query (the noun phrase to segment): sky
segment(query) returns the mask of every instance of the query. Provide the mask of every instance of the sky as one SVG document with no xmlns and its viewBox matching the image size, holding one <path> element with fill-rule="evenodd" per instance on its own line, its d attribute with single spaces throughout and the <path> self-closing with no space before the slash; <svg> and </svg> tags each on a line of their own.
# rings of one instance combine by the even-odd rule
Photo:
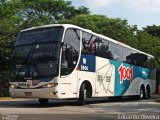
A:
<svg viewBox="0 0 160 120">
<path fill-rule="evenodd" d="M 99 14 L 108 16 L 110 18 L 116 18 L 127 19 L 130 26 L 131 25 L 138 25 L 136 26 L 140 29 L 143 27 L 154 25 L 160 25 L 160 0 L 70 0 L 68 1 L 72 1 L 72 5 L 78 8 L 80 6 L 84 6 L 88 8 L 91 12 L 91 14 Z M 69 0 L 65 0 L 67 1 Z"/>
</svg>

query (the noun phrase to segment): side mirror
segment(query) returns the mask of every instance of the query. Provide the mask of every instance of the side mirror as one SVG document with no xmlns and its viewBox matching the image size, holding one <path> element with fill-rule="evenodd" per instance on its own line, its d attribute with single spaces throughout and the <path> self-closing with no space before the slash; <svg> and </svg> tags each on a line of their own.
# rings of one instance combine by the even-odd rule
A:
<svg viewBox="0 0 160 120">
<path fill-rule="evenodd" d="M 10 49 L 15 50 L 15 46 L 13 45 L 6 45 L 5 48 L 9 48 Z"/>
</svg>

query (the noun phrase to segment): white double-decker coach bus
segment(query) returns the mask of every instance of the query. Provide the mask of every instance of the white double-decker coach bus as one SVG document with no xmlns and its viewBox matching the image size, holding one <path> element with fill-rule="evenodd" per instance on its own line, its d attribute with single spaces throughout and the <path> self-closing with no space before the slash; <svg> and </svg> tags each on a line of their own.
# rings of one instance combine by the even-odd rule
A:
<svg viewBox="0 0 160 120">
<path fill-rule="evenodd" d="M 155 93 L 156 75 L 156 71 L 154 67 L 154 58 L 153 56 L 138 50 L 105 36 L 95 33 L 90 30 L 84 29 L 80 27 L 74 25 L 66 24 L 55 24 L 49 25 L 35 27 L 27 29 L 21 31 L 18 37 L 14 46 L 14 52 L 12 56 L 12 63 L 10 83 L 10 95 L 15 98 L 38 98 L 40 103 L 43 104 L 47 104 L 49 99 L 78 99 L 78 102 L 83 105 L 87 98 L 104 97 L 125 96 L 129 96 L 138 95 L 141 99 L 145 98 L 149 98 L 152 93 Z"/>
</svg>

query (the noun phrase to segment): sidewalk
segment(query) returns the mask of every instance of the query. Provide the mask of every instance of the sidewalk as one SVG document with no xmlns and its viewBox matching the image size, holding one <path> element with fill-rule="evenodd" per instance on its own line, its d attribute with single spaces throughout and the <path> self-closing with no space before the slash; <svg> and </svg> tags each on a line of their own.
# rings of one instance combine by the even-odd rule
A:
<svg viewBox="0 0 160 120">
<path fill-rule="evenodd" d="M 155 101 L 160 103 L 160 99 L 155 99 L 157 100 Z"/>
<path fill-rule="evenodd" d="M 157 94 L 157 97 L 155 101 L 160 103 L 160 94 Z"/>
<path fill-rule="evenodd" d="M 19 100 L 24 100 L 35 99 L 37 98 L 19 98 L 5 97 L 0 97 L 0 101 L 7 100 L 14 100 L 18 99 Z M 160 104 L 160 95 L 158 94 L 153 94 L 152 96 L 151 94 L 151 99 L 155 100 L 155 102 L 159 102 Z"/>
</svg>

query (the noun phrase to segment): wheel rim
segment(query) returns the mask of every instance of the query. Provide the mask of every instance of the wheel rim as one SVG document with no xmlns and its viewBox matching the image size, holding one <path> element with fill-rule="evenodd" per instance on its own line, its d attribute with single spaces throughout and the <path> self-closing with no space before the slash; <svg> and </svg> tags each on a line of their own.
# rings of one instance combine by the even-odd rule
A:
<svg viewBox="0 0 160 120">
<path fill-rule="evenodd" d="M 87 88 L 86 90 L 85 85 L 84 83 L 81 87 L 80 93 L 79 100 L 80 105 L 84 105 L 87 97 Z"/>
<path fill-rule="evenodd" d="M 150 94 L 148 90 L 146 88 L 146 98 L 149 98 L 149 94 Z"/>
<path fill-rule="evenodd" d="M 87 91 L 88 90 L 84 89 L 84 101 L 87 97 Z"/>
<path fill-rule="evenodd" d="M 140 92 L 140 98 L 143 98 L 144 94 L 143 93 L 143 89 L 141 89 Z"/>
</svg>

